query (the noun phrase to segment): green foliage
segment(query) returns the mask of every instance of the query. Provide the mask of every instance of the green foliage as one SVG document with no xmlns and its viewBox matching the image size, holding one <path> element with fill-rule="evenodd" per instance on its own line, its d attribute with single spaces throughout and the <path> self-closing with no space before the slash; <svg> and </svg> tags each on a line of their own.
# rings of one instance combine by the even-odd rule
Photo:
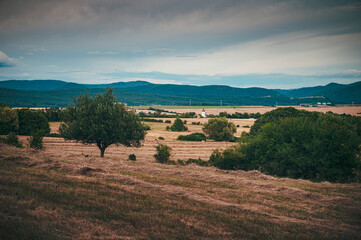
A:
<svg viewBox="0 0 361 240">
<path fill-rule="evenodd" d="M 19 142 L 18 137 L 14 132 L 10 132 L 5 138 L 0 138 L 0 141 L 8 145 L 10 145 L 15 146 L 19 148 L 23 148 L 22 144 Z"/>
<path fill-rule="evenodd" d="M 202 133 L 192 133 L 194 134 L 184 135 L 179 135 L 177 138 L 177 140 L 186 141 L 204 141 L 206 140 L 206 136 Z"/>
<path fill-rule="evenodd" d="M 107 88 L 107 90 L 102 94 L 90 97 L 86 94 L 74 99 L 74 106 L 68 106 L 64 112 L 64 122 L 60 127 L 59 131 L 64 138 L 68 140 L 72 139 L 83 143 L 84 144 L 96 144 L 101 153 L 101 157 L 104 157 L 105 148 L 113 144 L 121 144 L 127 146 L 140 146 L 141 142 L 144 138 L 146 133 L 143 125 L 137 115 L 130 111 L 127 111 L 123 104 L 119 104 L 113 93 L 111 88 Z"/>
<path fill-rule="evenodd" d="M 236 132 L 236 128 L 234 124 L 235 123 L 229 122 L 226 118 L 222 117 L 224 118 L 215 118 L 209 119 L 207 123 L 204 124 L 203 131 L 209 136 L 207 137 L 216 141 L 229 141 L 233 139 L 234 138 L 233 134 Z"/>
<path fill-rule="evenodd" d="M 199 166 L 212 166 L 212 165 L 209 161 L 205 161 L 199 158 L 197 159 L 188 158 L 190 159 L 185 160 L 187 161 L 181 160 L 177 160 L 176 164 L 184 166 L 187 165 L 191 164 L 195 164 Z"/>
<path fill-rule="evenodd" d="M 60 138 L 61 136 L 61 134 L 57 133 L 51 133 L 44 135 L 47 137 L 53 137 Z"/>
<path fill-rule="evenodd" d="M 162 144 L 158 144 L 158 146 L 155 146 L 157 152 L 158 153 L 154 154 L 155 159 L 160 163 L 166 163 L 168 162 L 171 155 L 171 147 Z"/>
<path fill-rule="evenodd" d="M 171 131 L 178 131 L 176 132 L 183 131 L 187 131 L 188 129 L 185 125 L 184 127 L 184 122 L 178 117 L 177 117 L 173 124 L 170 128 Z"/>
<path fill-rule="evenodd" d="M 128 158 L 128 160 L 132 161 L 136 161 L 136 155 L 134 154 L 130 154 Z"/>
<path fill-rule="evenodd" d="M 243 169 L 244 161 L 243 155 L 239 148 L 240 147 L 234 146 L 229 148 L 228 148 L 223 151 L 217 149 L 213 151 L 209 161 L 213 166 L 223 169 L 229 169 L 234 170 Z"/>
<path fill-rule="evenodd" d="M 16 113 L 18 113 L 19 125 L 19 135 L 31 135 L 31 134 L 40 130 L 45 134 L 46 134 L 50 133 L 50 129 L 48 121 L 46 117 L 45 116 L 44 112 L 40 111 L 35 111 L 27 109 L 21 109 Z"/>
<path fill-rule="evenodd" d="M 34 149 L 42 150 L 43 148 L 43 142 L 44 132 L 42 130 L 38 130 L 38 131 L 32 133 L 30 137 L 28 138 L 29 146 Z"/>
<path fill-rule="evenodd" d="M 159 136 L 158 139 L 161 140 L 165 140 L 165 138 L 161 136 Z"/>
<path fill-rule="evenodd" d="M 256 120 L 250 131 L 251 134 L 256 134 L 260 128 L 264 125 L 268 123 L 274 122 L 277 123 L 282 119 L 288 117 L 308 117 L 308 118 L 316 120 L 320 115 L 320 113 L 316 112 L 311 112 L 304 110 L 298 110 L 292 107 L 287 107 L 283 108 L 278 108 L 272 111 L 266 113 L 260 118 Z"/>
<path fill-rule="evenodd" d="M 210 161 L 216 166 L 225 169 L 235 169 L 252 170 L 256 169 L 268 174 L 282 177 L 299 178 L 317 181 L 346 182 L 357 181 L 357 176 L 361 171 L 360 152 L 361 136 L 357 134 L 358 126 L 348 118 L 332 114 L 326 114 L 307 112 L 285 108 L 276 110 L 264 115 L 261 119 L 260 123 L 255 126 L 256 129 L 251 128 L 251 133 L 243 135 L 239 146 L 227 149 L 223 152 L 217 151 L 212 154 Z"/>
<path fill-rule="evenodd" d="M 165 120 L 165 123 L 171 123 L 171 120 Z"/>
<path fill-rule="evenodd" d="M 143 124 L 143 127 L 145 131 L 151 130 L 151 127 L 149 125 Z"/>
<path fill-rule="evenodd" d="M 10 133 L 11 132 L 17 132 L 19 128 L 19 124 L 18 117 L 16 111 L 7 106 L 2 106 L 4 107 L 0 107 L 0 135 L 5 135 Z"/>
<path fill-rule="evenodd" d="M 49 122 L 58 122 L 62 120 L 62 110 L 58 107 L 50 107 L 52 108 L 47 108 L 45 111 L 45 115 Z"/>
</svg>

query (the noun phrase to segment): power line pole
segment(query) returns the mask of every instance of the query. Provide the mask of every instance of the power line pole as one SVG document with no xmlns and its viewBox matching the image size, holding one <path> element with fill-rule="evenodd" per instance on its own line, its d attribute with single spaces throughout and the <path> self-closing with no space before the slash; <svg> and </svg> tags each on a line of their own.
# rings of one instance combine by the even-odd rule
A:
<svg viewBox="0 0 361 240">
<path fill-rule="evenodd" d="M 189 106 L 191 106 L 191 98 L 189 101 Z"/>
</svg>

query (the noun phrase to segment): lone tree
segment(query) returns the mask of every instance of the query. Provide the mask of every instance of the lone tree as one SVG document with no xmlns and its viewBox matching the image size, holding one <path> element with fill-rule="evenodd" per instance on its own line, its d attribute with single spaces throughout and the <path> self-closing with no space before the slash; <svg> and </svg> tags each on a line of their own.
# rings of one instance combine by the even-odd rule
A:
<svg viewBox="0 0 361 240">
<path fill-rule="evenodd" d="M 204 126 L 202 130 L 209 136 L 207 137 L 216 141 L 228 141 L 234 139 L 234 138 L 233 134 L 236 133 L 236 128 L 234 124 L 234 123 L 228 121 L 226 118 L 222 117 L 223 118 L 215 118 L 209 119 L 207 123 Z"/>
<path fill-rule="evenodd" d="M 123 104 L 118 104 L 116 97 L 113 95 L 112 88 L 107 88 L 104 94 L 100 94 L 92 97 L 89 97 L 87 93 L 77 98 L 73 98 L 74 106 L 68 106 L 64 112 L 64 123 L 62 123 L 59 130 L 62 136 L 68 140 L 75 140 L 84 144 L 96 144 L 101 153 L 101 157 L 104 157 L 105 149 L 112 144 L 130 146 L 140 146 L 141 142 L 144 138 L 146 133 L 144 127 L 141 123 L 137 115 L 132 112 L 126 110 Z"/>
<path fill-rule="evenodd" d="M 188 131 L 188 128 L 185 126 L 183 121 L 178 117 L 177 117 L 174 122 L 172 126 L 170 128 L 171 131 L 178 131 L 176 132 L 184 131 Z"/>
</svg>

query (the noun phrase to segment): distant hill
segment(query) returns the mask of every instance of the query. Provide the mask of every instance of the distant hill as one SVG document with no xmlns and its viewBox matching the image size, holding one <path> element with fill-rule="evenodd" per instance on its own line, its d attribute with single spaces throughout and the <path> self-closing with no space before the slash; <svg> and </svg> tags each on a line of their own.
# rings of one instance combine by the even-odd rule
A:
<svg viewBox="0 0 361 240">
<path fill-rule="evenodd" d="M 126 92 L 119 88 L 113 90 L 118 100 L 118 101 L 127 103 L 129 105 L 188 105 L 191 98 L 192 105 L 201 105 L 205 106 L 210 105 L 220 105 L 221 100 L 224 105 L 273 105 L 276 103 L 288 105 L 293 103 L 287 98 L 282 95 L 278 97 L 264 97 L 260 98 L 229 96 L 224 97 L 208 95 L 188 95 L 186 96 L 161 94 L 154 94 L 134 92 Z M 87 92 L 91 96 L 105 91 L 101 88 L 79 89 L 70 89 L 46 91 L 27 91 L 10 89 L 0 88 L 0 101 L 12 107 L 55 107 L 53 106 L 63 107 L 72 104 L 72 96 L 76 97 Z"/>
<path fill-rule="evenodd" d="M 237 88 L 220 85 L 199 86 L 167 84 L 154 84 L 144 81 L 122 82 L 107 84 L 80 84 L 55 80 L 11 80 L 7 81 L 0 81 L 0 101 L 14 107 L 36 107 L 65 106 L 72 103 L 72 97 L 81 95 L 87 91 L 91 95 L 101 93 L 108 86 L 112 87 L 119 101 L 124 102 L 130 105 L 188 105 L 191 99 L 193 105 L 220 105 L 221 101 L 223 105 L 297 105 L 302 103 L 313 104 L 320 102 L 343 103 L 361 103 L 361 82 L 346 85 L 333 83 L 323 86 L 311 87 L 289 90 L 274 90 L 254 87 L 252 88 Z"/>
<path fill-rule="evenodd" d="M 288 97 L 293 98 L 300 98 L 314 96 L 320 96 L 325 97 L 329 99 L 334 103 L 338 103 L 349 104 L 353 102 L 360 104 L 361 102 L 361 82 L 358 82 L 350 84 L 345 84 L 331 83 L 324 86 L 308 87 L 296 89 L 288 90 L 284 90 L 276 89 L 276 91 Z"/>
<path fill-rule="evenodd" d="M 109 84 L 80 84 L 58 80 L 10 80 L 6 81 L 0 81 L 0 88 L 4 88 L 20 90 L 27 90 L 44 91 L 57 90 L 74 89 L 97 88 L 105 88 L 108 86 L 115 88 L 126 88 L 137 87 L 146 85 L 150 85 L 151 83 L 144 81 L 122 82 L 113 83 Z"/>
</svg>

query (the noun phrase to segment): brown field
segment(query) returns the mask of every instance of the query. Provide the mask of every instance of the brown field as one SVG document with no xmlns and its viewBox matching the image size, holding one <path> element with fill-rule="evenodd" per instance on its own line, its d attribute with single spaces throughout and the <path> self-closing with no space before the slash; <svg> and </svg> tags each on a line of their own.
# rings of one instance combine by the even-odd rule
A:
<svg viewBox="0 0 361 240">
<path fill-rule="evenodd" d="M 204 108 L 207 114 L 213 114 L 217 115 L 221 112 L 226 112 L 232 114 L 236 112 L 245 113 L 245 112 L 250 113 L 255 113 L 260 112 L 261 114 L 275 109 L 275 107 L 250 106 L 244 106 L 226 107 L 228 106 L 221 107 L 217 107 L 207 106 L 203 107 L 197 106 L 192 107 L 182 106 L 153 106 L 154 108 L 165 109 L 163 110 L 173 111 L 181 113 L 190 112 L 195 112 L 199 115 L 201 113 L 203 108 Z M 291 106 L 297 109 L 300 109 L 310 111 L 316 111 L 325 113 L 329 111 L 334 113 L 341 114 L 345 113 L 346 114 L 357 115 L 361 116 L 361 106 L 357 105 L 357 106 L 346 105 L 334 106 L 325 106 L 321 105 L 316 107 L 309 107 Z M 147 107 L 141 107 L 136 109 L 143 111 L 148 113 Z"/>
<path fill-rule="evenodd" d="M 168 165 L 156 163 L 153 156 L 157 142 L 169 145 L 173 148 L 172 160 L 194 158 L 208 159 L 214 148 L 224 148 L 235 143 L 221 142 L 184 142 L 175 140 L 178 135 L 201 132 L 201 125 L 191 125 L 192 120 L 205 123 L 206 119 L 186 119 L 190 133 L 178 133 L 164 131 L 165 127 L 170 124 L 146 122 L 152 129 L 147 135 L 143 146 L 139 148 L 127 148 L 123 146 L 112 146 L 107 149 L 103 159 L 99 157 L 99 150 L 93 146 L 87 146 L 58 138 L 44 138 L 45 151 L 38 151 L 27 148 L 22 149 L 0 144 L 0 239 L 208 239 L 361 239 L 361 184 L 348 184 L 314 183 L 310 181 L 271 177 L 256 171 L 226 171 L 211 167 Z M 237 134 L 249 129 L 241 126 L 252 125 L 254 120 L 234 120 L 236 125 L 240 125 Z M 51 131 L 55 133 L 60 123 L 51 123 Z M 134 153 L 137 157 L 137 161 L 128 161 L 128 155 Z M 21 141 L 26 145 L 26 137 L 20 137 Z M 160 135 L 166 140 L 157 140 Z"/>
</svg>

